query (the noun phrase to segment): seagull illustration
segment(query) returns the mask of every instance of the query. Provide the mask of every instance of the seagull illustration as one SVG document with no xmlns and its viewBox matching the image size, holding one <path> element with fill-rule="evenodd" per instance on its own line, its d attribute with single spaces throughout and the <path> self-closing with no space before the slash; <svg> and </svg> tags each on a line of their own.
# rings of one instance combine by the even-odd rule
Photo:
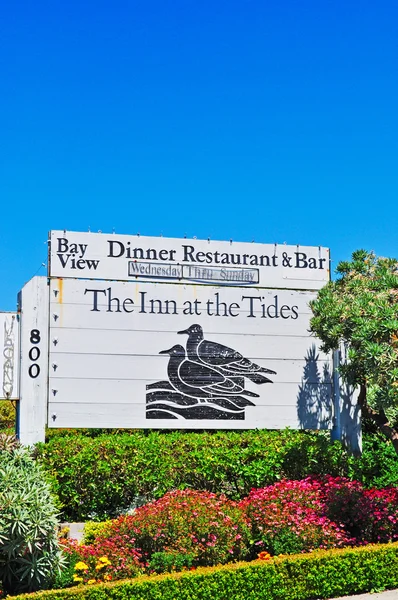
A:
<svg viewBox="0 0 398 600">
<path fill-rule="evenodd" d="M 264 376 L 263 373 L 270 374 L 276 374 L 276 372 L 261 366 L 251 361 L 235 350 L 221 344 L 204 339 L 202 326 L 195 324 L 186 329 L 177 333 L 188 335 L 187 348 L 187 353 L 189 360 L 199 361 L 203 364 L 211 368 L 216 370 L 221 374 L 227 377 L 240 376 L 246 377 L 256 384 L 273 383 L 270 379 Z"/>
<path fill-rule="evenodd" d="M 223 397 L 244 395 L 254 397 L 259 397 L 259 395 L 250 391 L 244 389 L 244 382 L 243 378 L 229 378 L 217 370 L 197 361 L 193 361 L 186 356 L 186 351 L 182 345 L 176 345 L 171 348 L 160 352 L 159 354 L 168 354 L 170 358 L 168 365 L 168 375 L 169 381 L 176 391 L 192 397 L 213 399 Z"/>
</svg>

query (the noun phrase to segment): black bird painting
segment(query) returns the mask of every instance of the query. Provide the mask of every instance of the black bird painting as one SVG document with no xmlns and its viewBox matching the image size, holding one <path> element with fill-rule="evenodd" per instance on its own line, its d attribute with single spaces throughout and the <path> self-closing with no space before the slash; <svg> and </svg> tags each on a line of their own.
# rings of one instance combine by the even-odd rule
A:
<svg viewBox="0 0 398 600">
<path fill-rule="evenodd" d="M 146 407 L 146 419 L 193 419 L 198 420 L 213 419 L 244 419 L 246 406 L 256 406 L 250 398 L 258 398 L 259 394 L 245 388 L 245 378 L 256 384 L 273 383 L 264 373 L 270 375 L 276 373 L 251 361 L 235 350 L 221 344 L 204 339 L 203 330 L 200 325 L 195 324 L 178 334 L 188 334 L 186 349 L 179 343 L 166 350 L 162 350 L 158 353 L 170 355 L 167 366 L 167 380 L 159 381 L 147 385 Z"/>
<path fill-rule="evenodd" d="M 169 381 L 176 391 L 180 392 L 185 395 L 200 398 L 206 398 L 244 394 L 248 396 L 259 397 L 259 395 L 250 391 L 244 389 L 244 382 L 241 378 L 241 385 L 230 378 L 228 378 L 218 371 L 201 363 L 191 360 L 187 358 L 185 349 L 180 345 L 176 345 L 168 350 L 161 351 L 159 354 L 170 354 L 170 359 L 168 365 L 168 373 Z"/>
<path fill-rule="evenodd" d="M 251 361 L 235 350 L 216 342 L 209 341 L 204 339 L 203 330 L 200 325 L 195 324 L 186 329 L 177 333 L 188 335 L 187 348 L 187 352 L 189 359 L 198 361 L 217 370 L 221 373 L 227 376 L 242 376 L 246 377 L 256 384 L 271 383 L 273 382 L 262 374 L 263 373 L 276 375 L 275 371 L 262 367 Z"/>
</svg>

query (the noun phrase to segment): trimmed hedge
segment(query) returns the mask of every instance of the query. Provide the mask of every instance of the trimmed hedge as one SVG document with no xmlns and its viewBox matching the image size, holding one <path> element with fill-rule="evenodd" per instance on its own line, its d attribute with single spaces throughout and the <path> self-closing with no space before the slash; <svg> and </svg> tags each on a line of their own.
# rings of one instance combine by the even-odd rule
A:
<svg viewBox="0 0 398 600">
<path fill-rule="evenodd" d="M 86 435 L 75 430 L 66 430 L 52 434 L 47 444 L 37 444 L 36 453 L 39 461 L 53 480 L 54 489 L 64 507 L 63 519 L 73 521 L 104 520 L 150 500 L 159 498 L 169 490 L 190 488 L 224 494 L 235 501 L 248 494 L 252 488 L 264 487 L 282 479 L 301 479 L 309 475 L 324 474 L 347 477 L 361 481 L 366 486 L 381 487 L 398 484 L 398 461 L 392 445 L 376 435 L 365 436 L 363 456 L 359 458 L 349 456 L 338 442 L 331 444 L 328 432 L 277 431 L 263 430 L 252 431 L 184 432 L 137 431 L 129 433 L 93 433 Z"/>
<path fill-rule="evenodd" d="M 144 577 L 112 584 L 103 584 L 42 592 L 14 597 L 14 600 L 157 600 L 224 600 L 229 597 L 238 600 L 309 600 L 315 598 L 330 598 L 344 595 L 398 588 L 398 543 L 383 545 L 368 546 L 360 548 L 325 551 L 318 551 L 310 554 L 279 557 L 266 561 L 255 561 L 251 563 L 241 563 L 220 567 L 201 568 L 194 571 L 158 576 Z"/>
</svg>

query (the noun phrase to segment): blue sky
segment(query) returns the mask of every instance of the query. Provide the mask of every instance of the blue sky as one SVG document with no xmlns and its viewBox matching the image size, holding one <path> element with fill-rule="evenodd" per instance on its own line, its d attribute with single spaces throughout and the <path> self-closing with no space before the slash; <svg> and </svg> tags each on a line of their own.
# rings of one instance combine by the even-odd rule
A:
<svg viewBox="0 0 398 600">
<path fill-rule="evenodd" d="M 173 236 L 316 245 L 330 246 L 334 265 L 361 246 L 383 255 L 397 256 L 398 152 L 398 5 L 396 1 L 242 0 L 152 0 L 65 2 L 23 1 L 4 3 L 0 22 L 1 57 L 0 100 L 0 310 L 14 310 L 17 291 L 34 273 L 45 274 L 47 232 L 50 228 Z"/>
</svg>

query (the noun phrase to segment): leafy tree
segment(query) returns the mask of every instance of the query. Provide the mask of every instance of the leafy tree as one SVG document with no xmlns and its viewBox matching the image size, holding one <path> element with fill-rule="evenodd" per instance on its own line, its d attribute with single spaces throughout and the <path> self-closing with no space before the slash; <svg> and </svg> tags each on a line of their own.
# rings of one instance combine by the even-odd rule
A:
<svg viewBox="0 0 398 600">
<path fill-rule="evenodd" d="M 323 342 L 322 349 L 327 352 L 338 349 L 342 343 L 346 345 L 348 352 L 348 362 L 339 368 L 344 381 L 359 387 L 359 400 L 363 417 L 371 420 L 386 438 L 390 440 L 398 454 L 398 263 L 396 259 L 376 257 L 374 253 L 363 250 L 359 250 L 353 253 L 351 262 L 340 262 L 337 268 L 338 279 L 327 284 L 319 293 L 317 299 L 311 302 L 311 308 L 313 313 L 310 328 Z"/>
</svg>

